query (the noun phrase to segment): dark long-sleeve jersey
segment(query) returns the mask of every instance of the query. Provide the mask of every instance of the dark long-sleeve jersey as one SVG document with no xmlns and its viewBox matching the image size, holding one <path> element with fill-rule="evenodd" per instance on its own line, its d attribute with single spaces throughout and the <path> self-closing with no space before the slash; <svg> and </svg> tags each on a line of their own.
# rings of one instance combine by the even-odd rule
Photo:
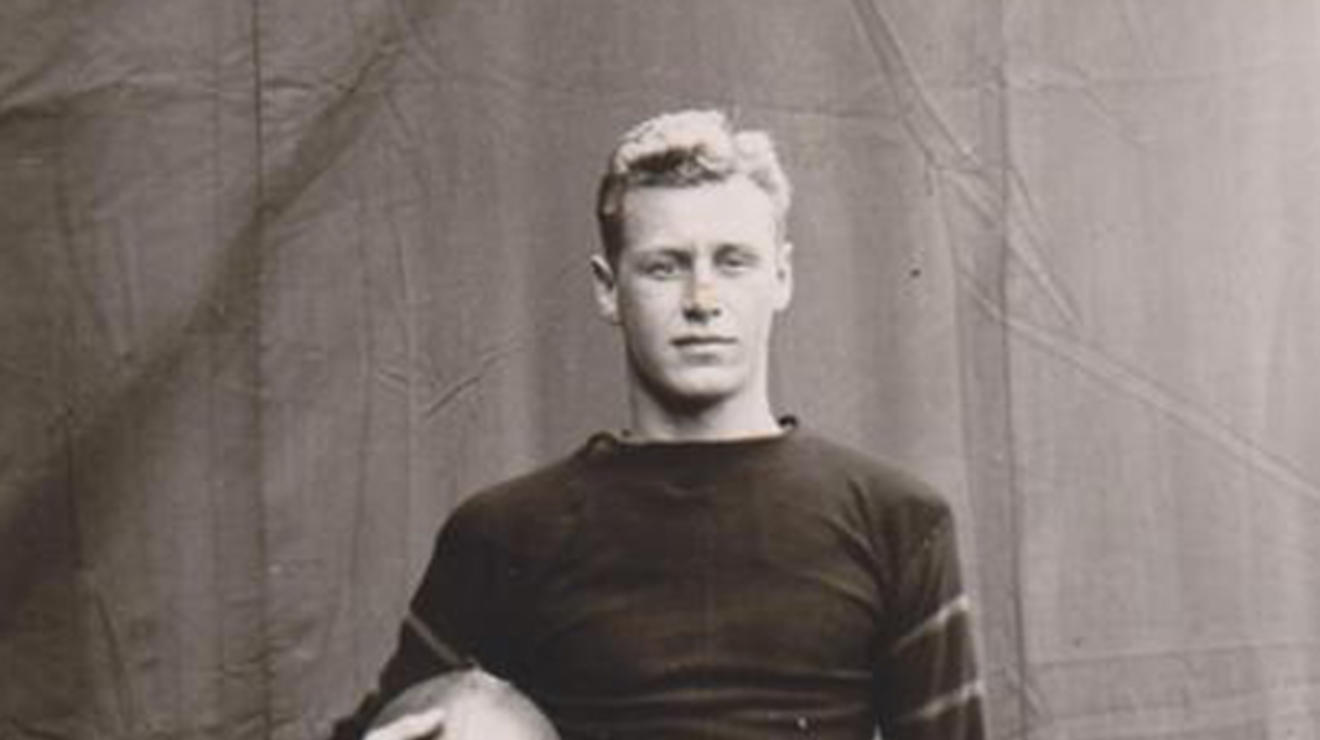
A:
<svg viewBox="0 0 1320 740">
<path fill-rule="evenodd" d="M 444 527 L 378 690 L 336 734 L 355 738 L 375 710 L 408 685 L 442 671 L 475 663 L 515 684 L 547 713 L 566 740 L 810 738 L 868 740 L 880 729 L 885 740 L 972 740 L 985 734 L 967 601 L 961 582 L 952 516 L 944 500 L 915 479 L 799 428 L 778 437 L 727 442 L 633 444 L 599 434 L 573 456 L 472 497 L 456 510 Z"/>
</svg>

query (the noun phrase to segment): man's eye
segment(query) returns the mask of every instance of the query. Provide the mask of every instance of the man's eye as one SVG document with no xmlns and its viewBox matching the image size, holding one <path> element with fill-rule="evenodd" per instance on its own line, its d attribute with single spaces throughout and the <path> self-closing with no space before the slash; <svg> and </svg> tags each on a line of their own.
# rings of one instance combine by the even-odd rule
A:
<svg viewBox="0 0 1320 740">
<path fill-rule="evenodd" d="M 673 261 L 665 260 L 645 262 L 642 266 L 642 272 L 646 275 L 652 277 L 668 277 L 677 274 L 677 266 Z"/>
<path fill-rule="evenodd" d="M 755 256 L 743 252 L 735 251 L 731 251 L 720 255 L 719 264 L 723 267 L 736 270 L 745 269 L 755 266 L 756 262 Z"/>
</svg>

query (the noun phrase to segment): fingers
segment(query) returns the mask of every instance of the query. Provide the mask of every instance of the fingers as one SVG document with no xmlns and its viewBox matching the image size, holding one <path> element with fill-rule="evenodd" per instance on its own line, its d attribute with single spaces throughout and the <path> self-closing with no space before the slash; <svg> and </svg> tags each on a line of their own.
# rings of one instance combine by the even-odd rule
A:
<svg viewBox="0 0 1320 740">
<path fill-rule="evenodd" d="M 435 707 L 423 712 L 406 715 L 382 727 L 372 730 L 365 736 L 363 740 L 420 740 L 442 731 L 446 712 L 444 707 Z"/>
</svg>

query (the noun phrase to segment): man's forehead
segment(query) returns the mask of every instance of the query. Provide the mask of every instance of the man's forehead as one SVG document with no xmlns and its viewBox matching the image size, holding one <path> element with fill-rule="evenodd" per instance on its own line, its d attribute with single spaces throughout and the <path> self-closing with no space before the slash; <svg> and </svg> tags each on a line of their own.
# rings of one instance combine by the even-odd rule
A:
<svg viewBox="0 0 1320 740">
<path fill-rule="evenodd" d="M 644 185 L 629 188 L 623 199 L 623 211 L 626 216 L 652 207 L 692 210 L 696 211 L 725 208 L 764 209 L 769 213 L 773 213 L 773 202 L 771 196 L 744 175 L 735 175 L 724 179 L 681 185 L 664 184 Z"/>
<path fill-rule="evenodd" d="M 748 250 L 769 252 L 780 243 L 773 219 L 767 210 L 749 212 L 743 209 L 704 209 L 700 211 L 660 208 L 643 208 L 639 214 L 626 220 L 622 251 L 636 255 L 665 253 L 714 254 L 724 247 L 738 247 Z"/>
</svg>

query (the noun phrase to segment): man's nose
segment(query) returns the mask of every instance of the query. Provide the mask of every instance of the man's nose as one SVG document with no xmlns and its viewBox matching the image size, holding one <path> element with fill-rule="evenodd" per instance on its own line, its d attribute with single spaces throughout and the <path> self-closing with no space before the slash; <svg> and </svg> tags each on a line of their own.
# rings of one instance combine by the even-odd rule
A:
<svg viewBox="0 0 1320 740">
<path fill-rule="evenodd" d="M 710 270 L 702 265 L 698 265 L 689 273 L 684 292 L 683 310 L 686 317 L 692 320 L 704 320 L 720 315 L 721 309 L 718 292 Z"/>
</svg>

